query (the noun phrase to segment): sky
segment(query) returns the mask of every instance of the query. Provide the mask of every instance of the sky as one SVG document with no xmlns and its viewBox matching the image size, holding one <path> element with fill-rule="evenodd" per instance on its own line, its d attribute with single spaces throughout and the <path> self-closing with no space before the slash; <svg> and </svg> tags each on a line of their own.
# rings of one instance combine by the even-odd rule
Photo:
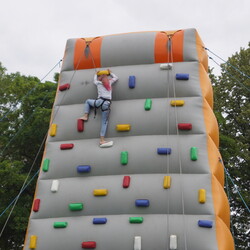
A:
<svg viewBox="0 0 250 250">
<path fill-rule="evenodd" d="M 225 60 L 243 48 L 247 48 L 250 37 L 250 0 L 143 0 L 28 0 L 2 0 L 0 11 L 0 61 L 7 70 L 7 74 L 19 72 L 23 75 L 34 76 L 44 80 L 53 81 L 54 73 L 61 70 L 58 63 L 63 57 L 67 38 L 92 37 L 131 32 L 150 31 L 163 31 L 193 28 L 197 30 L 206 47 L 218 56 Z M 219 66 L 209 59 L 209 66 L 214 68 L 214 73 L 219 75 Z M 218 63 L 223 63 L 220 59 L 212 54 L 208 54 Z"/>
</svg>

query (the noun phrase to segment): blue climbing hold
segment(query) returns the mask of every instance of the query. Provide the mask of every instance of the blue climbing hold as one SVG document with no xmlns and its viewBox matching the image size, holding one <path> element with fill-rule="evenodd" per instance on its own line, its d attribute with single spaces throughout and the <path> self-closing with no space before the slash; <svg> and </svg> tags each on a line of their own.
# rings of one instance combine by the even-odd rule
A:
<svg viewBox="0 0 250 250">
<path fill-rule="evenodd" d="M 91 171 L 91 166 L 87 165 L 81 165 L 77 166 L 77 172 L 80 173 L 87 173 Z"/>
<path fill-rule="evenodd" d="M 179 80 L 189 80 L 189 74 L 179 73 L 176 74 L 176 79 Z"/>
<path fill-rule="evenodd" d="M 171 154 L 171 148 L 157 148 L 157 153 L 159 154 L 163 154 L 167 155 Z"/>
<path fill-rule="evenodd" d="M 136 80 L 135 76 L 129 76 L 129 88 L 132 88 L 130 89 L 135 88 Z"/>
</svg>

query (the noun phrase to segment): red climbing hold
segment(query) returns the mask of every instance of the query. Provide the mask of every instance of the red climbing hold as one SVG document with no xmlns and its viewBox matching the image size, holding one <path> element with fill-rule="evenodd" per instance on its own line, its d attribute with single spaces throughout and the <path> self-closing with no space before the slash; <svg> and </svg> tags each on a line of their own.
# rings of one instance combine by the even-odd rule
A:
<svg viewBox="0 0 250 250">
<path fill-rule="evenodd" d="M 82 119 L 78 119 L 77 122 L 77 128 L 78 132 L 80 132 L 84 131 L 84 121 Z"/>
<path fill-rule="evenodd" d="M 69 83 L 65 83 L 67 84 L 64 84 L 60 86 L 59 85 L 59 90 L 62 91 L 66 90 L 70 88 L 70 84 Z"/>
<path fill-rule="evenodd" d="M 71 143 L 69 144 L 61 144 L 60 147 L 61 150 L 70 149 L 72 149 L 74 146 L 75 145 Z"/>
<path fill-rule="evenodd" d="M 90 241 L 86 242 L 82 242 L 82 248 L 87 249 L 95 249 L 96 247 L 96 242 L 94 241 Z"/>
<path fill-rule="evenodd" d="M 39 211 L 40 203 L 40 199 L 35 199 L 33 206 L 33 210 L 34 212 L 38 212 Z"/>
<path fill-rule="evenodd" d="M 178 129 L 183 130 L 191 130 L 192 128 L 192 124 L 190 123 L 179 123 L 178 125 Z"/>
<path fill-rule="evenodd" d="M 130 184 L 130 176 L 124 176 L 123 181 L 123 188 L 128 188 Z"/>
</svg>

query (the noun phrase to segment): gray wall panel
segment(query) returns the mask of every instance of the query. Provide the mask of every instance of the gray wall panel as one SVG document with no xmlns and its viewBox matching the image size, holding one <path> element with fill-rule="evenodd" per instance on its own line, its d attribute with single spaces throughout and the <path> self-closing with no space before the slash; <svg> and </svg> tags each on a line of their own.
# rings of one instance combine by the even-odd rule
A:
<svg viewBox="0 0 250 250">
<path fill-rule="evenodd" d="M 86 140 L 68 141 L 76 146 L 71 150 L 60 150 L 60 144 L 63 142 L 51 142 L 47 144 L 45 158 L 50 159 L 50 164 L 49 171 L 40 175 L 40 179 L 50 179 L 85 176 L 129 174 L 165 173 L 167 171 L 170 173 L 180 173 L 180 162 L 178 156 L 180 152 L 183 173 L 205 174 L 210 172 L 207 156 L 207 135 L 180 135 L 178 141 L 175 136 L 155 135 L 149 136 L 136 136 L 119 138 L 115 139 L 115 145 L 109 149 L 101 149 L 97 147 L 98 139 Z M 75 168 L 79 165 L 90 165 L 92 168 L 91 173 L 78 174 Z M 168 147 L 172 149 L 171 155 L 157 155 L 157 147 Z M 198 148 L 198 161 L 190 161 L 190 148 L 194 146 Z M 120 155 L 122 151 L 128 151 L 128 164 L 124 167 L 120 162 Z"/>
<path fill-rule="evenodd" d="M 197 225 L 197 220 L 201 219 L 206 220 L 214 220 L 214 216 L 210 215 L 170 215 L 160 214 L 154 215 L 148 214 L 143 223 L 133 225 L 129 224 L 128 219 L 131 216 L 138 216 L 138 214 L 127 214 L 123 215 L 107 215 L 108 223 L 104 225 L 93 225 L 92 222 L 93 216 L 66 217 L 58 218 L 62 221 L 69 221 L 69 226 L 65 229 L 54 230 L 52 226 L 55 220 L 55 218 L 39 220 L 40 219 L 31 220 L 31 231 L 40 231 L 39 239 L 38 243 L 37 250 L 51 249 L 51 242 L 56 240 L 58 249 L 81 249 L 81 242 L 96 240 L 97 242 L 97 249 L 103 250 L 112 249 L 126 250 L 133 249 L 134 243 L 134 237 L 138 235 L 142 237 L 142 249 L 147 250 L 158 249 L 166 249 L 169 245 L 169 239 L 166 235 L 173 234 L 177 234 L 179 239 L 186 237 L 184 229 L 188 224 L 190 230 L 186 231 L 187 241 L 187 249 L 217 250 L 218 249 L 216 245 L 212 245 L 211 242 L 216 242 L 215 231 L 206 229 L 201 230 Z M 178 249 L 185 249 L 184 241 L 178 241 Z M 23 249 L 27 250 L 30 248 L 26 247 Z M 87 228 L 87 230 L 82 230 L 82 228 Z M 43 228 L 46 230 L 39 230 Z"/>
<path fill-rule="evenodd" d="M 183 46 L 184 54 L 183 52 L 184 57 L 184 61 L 198 61 L 196 38 L 196 30 L 194 29 L 186 29 L 184 35 L 184 48 Z"/>
<path fill-rule="evenodd" d="M 145 174 L 131 175 L 131 186 L 125 190 L 122 186 L 123 175 L 112 175 L 91 177 L 65 178 L 60 179 L 60 187 L 58 193 L 52 193 L 50 190 L 52 180 L 42 180 L 38 182 L 39 188 L 37 195 L 42 201 L 40 208 L 39 213 L 33 212 L 32 219 L 51 218 L 64 217 L 97 215 L 99 216 L 125 214 L 128 210 L 130 213 L 143 215 L 152 214 L 182 214 L 184 209 L 184 214 L 213 214 L 213 206 L 212 197 L 208 195 L 206 204 L 200 204 L 197 202 L 198 196 L 198 190 L 202 188 L 207 190 L 208 194 L 211 193 L 211 183 L 210 174 L 193 175 L 187 174 L 170 174 L 172 182 L 170 189 L 163 189 L 163 179 L 166 174 L 153 174 L 155 175 Z M 85 208 L 81 211 L 77 211 L 73 212 L 68 209 L 68 204 L 82 202 Z M 134 204 L 136 199 L 147 199 L 151 202 L 148 208 L 136 207 Z M 93 196 L 93 189 L 108 189 L 108 195 L 104 197 L 99 197 Z"/>
<path fill-rule="evenodd" d="M 175 96 L 182 97 L 200 96 L 202 95 L 200 87 L 199 70 L 199 62 L 192 62 L 188 63 L 175 63 L 172 70 L 161 70 L 160 67 L 161 64 L 143 65 L 116 67 L 109 68 L 120 78 L 113 88 L 113 100 L 125 100 L 149 98 L 174 97 L 174 85 L 175 87 Z M 88 70 L 84 70 L 64 72 L 61 73 L 61 84 L 70 83 L 71 85 L 70 89 L 58 93 L 58 96 L 56 101 L 56 105 L 65 105 L 82 103 L 89 98 L 96 98 L 97 94 L 95 85 L 93 83 L 94 72 L 93 68 Z M 189 74 L 190 79 L 187 81 L 175 80 L 176 73 L 184 73 Z M 131 75 L 136 76 L 136 86 L 133 90 L 128 87 L 128 80 Z"/>
<path fill-rule="evenodd" d="M 112 36 L 105 36 L 103 39 L 101 51 L 101 63 L 102 67 L 119 66 L 126 65 L 149 64 L 154 63 L 154 52 L 155 32 L 144 32 L 140 33 L 131 33 Z"/>
<path fill-rule="evenodd" d="M 74 69 L 73 60 L 74 62 L 74 50 L 76 39 L 68 39 L 66 45 L 64 57 L 62 66 L 61 71 L 69 71 Z"/>
<path fill-rule="evenodd" d="M 164 98 L 152 99 L 152 106 L 151 110 L 147 111 L 144 110 L 145 99 L 141 99 L 121 101 L 114 101 L 112 102 L 107 133 L 107 137 L 119 137 L 139 135 L 150 135 L 177 134 L 177 123 L 191 123 L 193 128 L 189 131 L 184 131 L 178 130 L 179 134 L 199 134 L 206 133 L 204 125 L 204 119 L 202 115 L 202 97 L 194 97 L 192 98 L 180 98 L 185 101 L 184 107 L 174 107 L 170 105 L 171 100 L 175 100 L 172 98 Z M 77 119 L 84 114 L 84 104 L 81 105 L 71 105 L 56 107 L 54 111 L 55 116 L 53 123 L 58 124 L 57 136 L 49 138 L 49 141 L 65 141 L 79 139 L 89 139 L 99 137 L 99 133 L 101 125 L 101 109 L 97 110 L 96 117 L 93 108 L 89 116 L 89 120 L 84 122 L 84 132 L 78 132 L 77 127 Z M 116 124 L 131 124 L 131 130 L 126 132 L 121 132 L 116 130 Z"/>
</svg>

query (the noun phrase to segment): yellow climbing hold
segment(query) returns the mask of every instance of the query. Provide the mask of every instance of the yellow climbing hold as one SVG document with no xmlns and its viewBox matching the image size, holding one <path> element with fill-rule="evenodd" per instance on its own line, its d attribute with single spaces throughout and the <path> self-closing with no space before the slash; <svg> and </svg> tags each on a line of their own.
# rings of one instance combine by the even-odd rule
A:
<svg viewBox="0 0 250 250">
<path fill-rule="evenodd" d="M 116 126 L 116 130 L 119 131 L 130 131 L 131 127 L 130 124 L 119 124 L 117 125 Z"/>
<path fill-rule="evenodd" d="M 198 196 L 199 203 L 200 203 L 204 204 L 206 201 L 206 190 L 204 189 L 199 189 Z"/>
<path fill-rule="evenodd" d="M 57 129 L 57 124 L 52 124 L 50 130 L 50 136 L 52 136 L 52 137 L 56 135 Z"/>
<path fill-rule="evenodd" d="M 170 102 L 171 106 L 183 106 L 185 102 L 184 100 L 173 100 Z"/>
<path fill-rule="evenodd" d="M 171 176 L 164 176 L 163 186 L 165 190 L 166 189 L 170 188 L 171 184 Z"/>
<path fill-rule="evenodd" d="M 102 71 L 98 71 L 97 73 L 98 77 L 100 75 L 105 75 L 103 74 L 108 75 L 110 74 L 109 70 L 100 70 Z"/>
<path fill-rule="evenodd" d="M 93 194 L 95 196 L 106 196 L 108 194 L 108 190 L 106 189 L 94 189 Z"/>
<path fill-rule="evenodd" d="M 30 238 L 30 243 L 29 248 L 31 249 L 35 249 L 37 244 L 37 236 L 35 235 L 31 235 Z"/>
</svg>

